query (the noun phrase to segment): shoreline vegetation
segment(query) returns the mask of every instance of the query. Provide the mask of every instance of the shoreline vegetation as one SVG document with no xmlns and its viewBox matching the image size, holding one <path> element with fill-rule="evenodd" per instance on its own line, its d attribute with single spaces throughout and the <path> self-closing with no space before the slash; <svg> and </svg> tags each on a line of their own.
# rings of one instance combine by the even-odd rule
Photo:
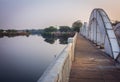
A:
<svg viewBox="0 0 120 82">
<path fill-rule="evenodd" d="M 10 29 L 6 30 L 0 29 L 0 38 L 3 38 L 4 36 L 11 37 L 20 36 L 24 36 L 29 37 L 31 35 L 39 35 L 43 37 L 44 39 L 45 37 L 45 41 L 51 43 L 49 44 L 53 44 L 55 41 L 55 40 L 59 39 L 61 43 L 62 44 L 66 44 L 67 43 L 67 39 L 70 37 L 73 37 L 75 33 L 75 32 L 79 32 L 79 31 L 82 26 L 82 25 L 81 21 L 77 21 L 73 23 L 72 26 L 73 27 L 65 26 L 60 26 L 58 27 L 54 26 L 50 26 L 46 28 L 42 29 L 32 29 L 20 30 Z"/>
<path fill-rule="evenodd" d="M 47 36 L 50 37 L 51 35 L 52 37 L 66 37 L 66 36 L 69 36 L 70 37 L 70 36 L 73 36 L 75 34 L 75 32 L 70 32 L 68 31 L 68 32 L 59 32 L 59 31 L 56 31 L 56 32 L 45 32 L 44 30 L 39 30 L 39 32 L 37 32 L 37 30 L 22 30 L 23 31 L 15 30 L 14 32 L 12 30 L 9 30 L 10 32 L 6 31 L 6 30 L 3 30 L 3 32 L 0 32 L 0 36 L 2 38 L 2 37 L 7 36 L 7 37 L 14 37 L 14 36 L 29 36 L 29 35 L 42 35 L 42 36 Z M 33 31 L 34 31 L 34 34 Z M 1 31 L 1 29 L 0 30 Z M 35 32 L 36 31 L 36 32 Z"/>
<path fill-rule="evenodd" d="M 59 28 L 55 26 L 50 26 L 44 29 L 32 29 L 20 30 L 10 29 L 6 30 L 0 29 L 0 37 L 8 36 L 9 37 L 15 36 L 26 35 L 26 36 L 33 35 L 38 34 L 36 35 L 50 36 L 61 37 L 68 36 L 72 36 L 76 33 L 74 32 L 79 32 L 80 28 L 81 26 L 82 28 L 82 23 L 79 19 L 78 21 L 75 21 L 72 25 L 72 27 L 66 26 L 59 26 Z"/>
<path fill-rule="evenodd" d="M 3 30 L 3 32 L 0 32 L 0 38 L 4 37 L 5 36 L 9 37 L 22 36 L 29 36 L 29 33 L 24 31 L 22 32 L 17 31 L 19 30 L 13 30 L 15 31 L 11 30 L 7 31 L 8 30 Z M 0 31 L 1 31 L 1 30 L 0 29 Z"/>
</svg>

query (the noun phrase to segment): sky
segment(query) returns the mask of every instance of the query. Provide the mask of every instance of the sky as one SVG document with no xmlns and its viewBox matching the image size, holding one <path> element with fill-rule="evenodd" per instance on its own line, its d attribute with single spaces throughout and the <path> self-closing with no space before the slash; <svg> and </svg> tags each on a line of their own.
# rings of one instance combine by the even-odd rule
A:
<svg viewBox="0 0 120 82">
<path fill-rule="evenodd" d="M 73 22 L 78 21 L 76 20 L 81 20 L 82 22 L 86 22 L 89 20 L 90 14 L 94 8 L 101 8 L 105 10 L 111 20 L 120 20 L 120 0 L 0 0 L 0 29 L 42 29 L 51 26 L 63 26 L 63 25 L 67 26 L 71 26 Z"/>
</svg>

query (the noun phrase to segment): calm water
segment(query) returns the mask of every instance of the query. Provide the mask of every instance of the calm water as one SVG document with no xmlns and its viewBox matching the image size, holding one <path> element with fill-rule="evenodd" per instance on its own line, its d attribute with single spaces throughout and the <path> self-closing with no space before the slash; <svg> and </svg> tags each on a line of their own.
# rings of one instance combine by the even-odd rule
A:
<svg viewBox="0 0 120 82">
<path fill-rule="evenodd" d="M 28 36 L 30 37 L 23 36 L 19 36 L 10 38 L 6 37 L 0 38 L 0 82 L 36 82 L 40 77 L 51 62 L 55 60 L 55 58 L 59 52 L 63 50 L 62 49 L 67 45 L 60 44 L 59 40 L 56 40 L 54 44 L 53 42 L 52 44 L 45 41 L 45 39 L 40 36 L 34 35 L 36 36 Z"/>
</svg>

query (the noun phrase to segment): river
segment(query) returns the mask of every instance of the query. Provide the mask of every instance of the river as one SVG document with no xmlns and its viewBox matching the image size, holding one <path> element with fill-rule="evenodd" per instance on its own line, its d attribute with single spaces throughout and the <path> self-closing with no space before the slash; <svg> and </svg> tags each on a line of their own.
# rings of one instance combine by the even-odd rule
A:
<svg viewBox="0 0 120 82">
<path fill-rule="evenodd" d="M 41 36 L 36 35 L 32 35 L 28 37 L 26 36 L 8 37 L 6 37 L 0 38 L 0 82 L 36 82 L 44 72 L 48 66 L 49 66 L 51 62 L 53 62 L 58 55 L 58 53 L 59 53 L 63 50 L 66 45 L 67 44 L 61 44 L 61 43 L 59 39 L 53 40 L 47 40 Z"/>
</svg>

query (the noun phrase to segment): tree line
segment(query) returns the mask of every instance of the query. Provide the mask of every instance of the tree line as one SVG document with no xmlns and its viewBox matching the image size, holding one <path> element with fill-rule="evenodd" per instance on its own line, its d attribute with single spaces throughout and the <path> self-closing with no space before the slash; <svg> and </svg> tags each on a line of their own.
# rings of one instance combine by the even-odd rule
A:
<svg viewBox="0 0 120 82">
<path fill-rule="evenodd" d="M 0 36 L 11 36 L 24 35 L 28 35 L 32 34 L 32 35 L 36 34 L 47 35 L 47 36 L 52 35 L 61 35 L 59 36 L 63 35 L 61 36 L 67 35 L 71 35 L 69 34 L 73 35 L 75 32 L 79 32 L 80 28 L 81 26 L 82 28 L 82 22 L 78 20 L 79 21 L 75 21 L 72 25 L 72 27 L 66 26 L 59 26 L 59 28 L 58 28 L 54 26 L 50 26 L 46 28 L 42 29 L 37 29 L 39 30 L 35 29 L 33 29 L 29 30 L 31 29 L 21 30 L 10 29 L 6 30 L 0 29 Z"/>
<path fill-rule="evenodd" d="M 59 26 L 59 28 L 57 28 L 53 26 L 51 26 L 47 28 L 43 29 L 43 33 L 48 33 L 49 34 L 54 32 L 58 32 L 62 33 L 65 32 L 63 33 L 74 32 L 79 32 L 81 27 L 82 27 L 82 22 L 78 20 L 79 21 L 75 21 L 72 25 L 72 27 L 66 26 Z"/>
</svg>

